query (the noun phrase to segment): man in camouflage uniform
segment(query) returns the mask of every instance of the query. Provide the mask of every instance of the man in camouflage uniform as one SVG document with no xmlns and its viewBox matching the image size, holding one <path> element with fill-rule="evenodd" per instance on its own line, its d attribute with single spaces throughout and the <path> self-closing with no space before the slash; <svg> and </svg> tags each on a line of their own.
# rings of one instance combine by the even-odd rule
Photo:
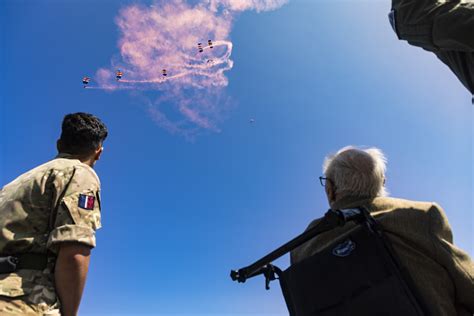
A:
<svg viewBox="0 0 474 316">
<path fill-rule="evenodd" d="M 62 132 L 57 144 L 59 154 L 56 158 L 25 173 L 4 187 L 0 192 L 0 315 L 52 315 L 75 316 L 78 310 L 88 269 L 91 248 L 96 247 L 95 232 L 101 226 L 100 217 L 100 181 L 92 168 L 101 155 L 103 149 L 102 144 L 107 136 L 107 128 L 96 116 L 84 113 L 66 114 L 62 124 Z"/>
<path fill-rule="evenodd" d="M 435 54 L 441 61 L 447 65 L 470 92 L 474 95 L 474 1 L 448 0 L 443 1 L 433 0 L 392 0 L 392 10 L 388 17 L 399 39 L 406 40 L 412 45 L 420 47 Z"/>
</svg>

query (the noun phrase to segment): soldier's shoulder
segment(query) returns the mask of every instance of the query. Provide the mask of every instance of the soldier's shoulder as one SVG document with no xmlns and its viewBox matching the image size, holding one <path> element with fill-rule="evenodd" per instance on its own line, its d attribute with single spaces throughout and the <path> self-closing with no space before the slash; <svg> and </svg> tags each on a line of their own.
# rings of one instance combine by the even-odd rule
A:
<svg viewBox="0 0 474 316">
<path fill-rule="evenodd" d="M 60 178 L 64 181 L 69 181 L 72 177 L 76 183 L 84 185 L 89 184 L 95 187 L 100 188 L 100 181 L 97 175 L 93 169 L 89 166 L 76 159 L 62 158 L 56 158 L 43 165 L 46 169 L 52 170 L 51 171 L 54 175 L 56 179 Z"/>
<path fill-rule="evenodd" d="M 62 169 L 74 168 L 76 166 L 82 164 L 80 160 L 75 159 L 61 158 L 55 158 L 43 164 L 46 166 L 49 166 L 50 168 L 59 170 Z"/>
<path fill-rule="evenodd" d="M 58 161 L 58 159 L 53 159 L 37 166 L 21 174 L 16 178 L 5 186 L 5 188 L 10 186 L 17 185 L 21 185 L 25 183 L 28 183 L 36 179 L 48 178 L 57 171 L 57 172 L 65 175 L 69 173 L 68 170 L 73 170 L 74 162 L 70 162 L 62 161 L 65 159 L 60 159 L 61 161 Z"/>
<path fill-rule="evenodd" d="M 73 169 L 77 172 L 79 172 L 83 173 L 87 176 L 93 177 L 98 179 L 98 177 L 94 170 L 91 167 L 77 159 L 63 158 L 56 158 L 46 163 L 45 165 L 47 165 L 52 169 L 60 170 L 69 169 Z"/>
<path fill-rule="evenodd" d="M 75 173 L 76 177 L 81 179 L 84 181 L 95 183 L 99 188 L 100 186 L 100 180 L 94 169 L 87 165 L 83 163 L 80 163 L 74 166 L 75 170 Z"/>
</svg>

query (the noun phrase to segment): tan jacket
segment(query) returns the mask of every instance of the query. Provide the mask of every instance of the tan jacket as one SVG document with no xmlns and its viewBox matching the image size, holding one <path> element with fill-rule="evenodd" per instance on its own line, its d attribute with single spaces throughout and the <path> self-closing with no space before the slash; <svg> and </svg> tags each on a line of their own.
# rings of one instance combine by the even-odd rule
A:
<svg viewBox="0 0 474 316">
<path fill-rule="evenodd" d="M 441 207 L 434 203 L 409 201 L 400 199 L 381 197 L 373 199 L 346 199 L 334 207 L 340 209 L 361 206 L 366 206 L 370 212 L 381 224 L 391 242 L 402 263 L 410 273 L 423 299 L 432 315 L 444 316 L 449 315 L 472 315 L 474 311 L 474 263 L 465 252 L 454 246 L 452 233 L 446 216 Z M 327 247 L 334 239 L 349 232 L 354 228 L 355 224 L 351 223 L 345 226 L 322 234 L 302 245 L 291 253 L 291 264 L 296 263 Z M 319 220 L 314 220 L 308 228 L 313 227 Z"/>
</svg>

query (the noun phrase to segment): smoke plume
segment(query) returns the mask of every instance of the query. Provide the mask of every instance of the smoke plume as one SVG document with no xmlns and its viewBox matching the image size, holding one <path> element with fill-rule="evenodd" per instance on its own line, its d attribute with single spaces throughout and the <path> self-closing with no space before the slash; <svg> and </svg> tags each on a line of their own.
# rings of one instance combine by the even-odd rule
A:
<svg viewBox="0 0 474 316">
<path fill-rule="evenodd" d="M 222 90 L 229 84 L 225 73 L 233 68 L 231 57 L 233 46 L 230 37 L 233 22 L 238 13 L 246 10 L 265 11 L 276 9 L 285 4 L 288 0 L 203 0 L 193 5 L 181 0 L 164 0 L 155 2 L 150 6 L 136 4 L 125 7 L 119 13 L 116 19 L 120 35 L 118 44 L 121 55 L 113 57 L 110 69 L 102 68 L 97 71 L 95 80 L 96 84 L 87 88 L 92 88 L 112 90 L 123 89 L 138 91 L 155 91 L 159 96 L 148 102 L 147 108 L 152 119 L 159 125 L 174 134 L 180 134 L 190 138 L 202 131 L 219 131 L 217 124 L 222 120 L 232 103 Z M 123 73 L 120 78 L 116 78 L 119 70 Z"/>
</svg>

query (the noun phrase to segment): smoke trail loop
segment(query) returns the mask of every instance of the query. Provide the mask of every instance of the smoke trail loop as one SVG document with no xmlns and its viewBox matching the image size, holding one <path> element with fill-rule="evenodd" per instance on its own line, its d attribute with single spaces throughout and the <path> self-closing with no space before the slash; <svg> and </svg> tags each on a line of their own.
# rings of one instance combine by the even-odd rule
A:
<svg viewBox="0 0 474 316">
<path fill-rule="evenodd" d="M 186 60 L 196 60 L 201 62 L 199 63 L 174 64 L 168 65 L 172 68 L 180 69 L 181 72 L 171 75 L 164 76 L 147 79 L 120 79 L 117 83 L 142 84 L 146 84 L 155 83 L 160 84 L 187 76 L 192 75 L 204 76 L 210 78 L 216 75 L 222 76 L 224 72 L 230 70 L 234 63 L 230 60 L 233 44 L 229 41 L 220 40 L 213 43 L 212 48 L 209 45 L 202 48 L 203 51 L 206 50 L 216 49 L 221 46 L 225 48 L 225 50 L 222 56 L 214 56 L 207 58 L 203 62 L 203 59 L 194 58 L 193 55 L 185 55 Z M 214 67 L 222 65 L 222 69 L 213 69 Z M 128 70 L 122 68 L 124 74 L 127 74 Z M 125 86 L 119 85 L 118 89 L 119 89 Z M 198 55 L 203 53 L 197 53 Z"/>
<path fill-rule="evenodd" d="M 277 9 L 289 0 L 194 0 L 194 5 L 189 4 L 184 0 L 155 0 L 151 7 L 135 4 L 124 7 L 116 18 L 120 36 L 118 44 L 120 55 L 113 58 L 111 62 L 111 68 L 102 68 L 97 70 L 93 85 L 86 89 L 119 90 L 136 90 L 133 96 L 138 97 L 143 93 L 143 102 L 147 104 L 147 111 L 154 121 L 172 134 L 180 134 L 187 138 L 192 138 L 201 131 L 221 131 L 216 125 L 222 121 L 231 107 L 232 102 L 225 94 L 223 89 L 229 84 L 225 73 L 233 68 L 232 53 L 233 45 L 229 38 L 235 16 L 246 10 L 265 11 Z M 152 93 L 159 94 L 152 102 Z"/>
</svg>

